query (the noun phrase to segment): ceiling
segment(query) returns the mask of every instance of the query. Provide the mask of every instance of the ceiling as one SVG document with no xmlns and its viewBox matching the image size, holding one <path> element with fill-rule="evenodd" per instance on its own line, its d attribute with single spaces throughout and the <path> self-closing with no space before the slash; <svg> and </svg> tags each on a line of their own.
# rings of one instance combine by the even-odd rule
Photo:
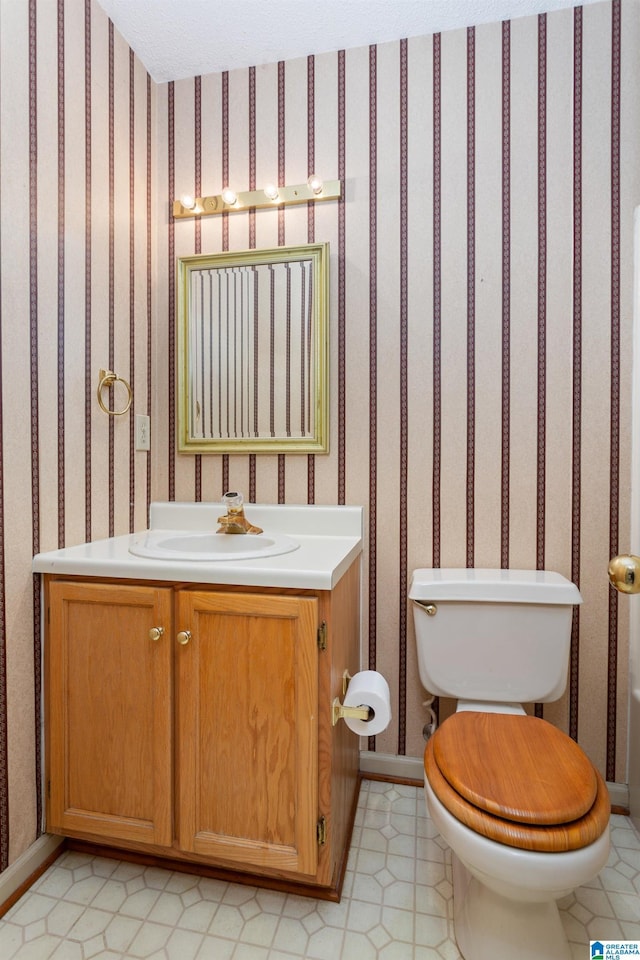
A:
<svg viewBox="0 0 640 960">
<path fill-rule="evenodd" d="M 575 6 L 581 0 L 97 0 L 157 83 L 296 58 L 304 56 L 405 38 Z"/>
</svg>

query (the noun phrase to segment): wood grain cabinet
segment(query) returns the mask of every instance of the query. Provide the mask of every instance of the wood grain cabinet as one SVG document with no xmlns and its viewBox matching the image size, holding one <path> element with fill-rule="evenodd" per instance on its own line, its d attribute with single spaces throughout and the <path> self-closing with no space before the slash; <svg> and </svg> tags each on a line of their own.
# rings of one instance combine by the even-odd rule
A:
<svg viewBox="0 0 640 960">
<path fill-rule="evenodd" d="M 172 621 L 172 589 L 140 585 L 111 585 L 68 580 L 49 583 L 46 647 L 46 687 L 48 763 L 47 786 L 48 830 L 58 833 L 165 846 L 172 843 L 173 770 L 172 765 L 173 720 L 172 655 L 169 640 Z M 149 636 L 152 629 L 164 630 L 164 635 L 154 642 Z"/>
<path fill-rule="evenodd" d="M 342 723 L 331 725 L 331 702 L 342 695 L 342 674 L 357 671 L 359 638 L 359 563 L 353 564 L 331 592 L 87 580 L 45 577 L 46 618 L 45 663 L 47 830 L 69 837 L 192 863 L 218 871 L 248 873 L 271 886 L 296 881 L 334 898 L 338 895 L 344 869 L 358 787 L 358 740 Z"/>
</svg>

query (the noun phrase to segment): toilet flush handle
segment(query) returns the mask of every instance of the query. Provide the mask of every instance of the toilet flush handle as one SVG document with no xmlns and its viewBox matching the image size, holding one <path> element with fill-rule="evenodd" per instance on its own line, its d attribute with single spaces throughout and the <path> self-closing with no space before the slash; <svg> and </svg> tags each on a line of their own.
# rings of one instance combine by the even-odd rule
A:
<svg viewBox="0 0 640 960">
<path fill-rule="evenodd" d="M 428 616 L 432 617 L 437 614 L 437 605 L 430 602 L 419 600 L 413 600 L 416 604 L 424 609 Z"/>
<path fill-rule="evenodd" d="M 608 568 L 609 579 L 612 586 L 619 591 L 628 594 L 640 593 L 640 557 L 632 555 L 620 555 L 613 558 L 610 562 Z"/>
</svg>

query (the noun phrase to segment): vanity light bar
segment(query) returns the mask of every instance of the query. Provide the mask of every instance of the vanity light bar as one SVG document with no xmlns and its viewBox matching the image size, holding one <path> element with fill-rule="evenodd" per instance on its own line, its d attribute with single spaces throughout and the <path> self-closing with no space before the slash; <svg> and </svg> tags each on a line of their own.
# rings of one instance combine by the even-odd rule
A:
<svg viewBox="0 0 640 960">
<path fill-rule="evenodd" d="M 174 219 L 190 218 L 252 209 L 340 199 L 342 192 L 342 181 L 338 180 L 322 182 L 319 190 L 317 180 L 310 178 L 309 182 L 293 186 L 275 187 L 270 190 L 271 198 L 267 194 L 265 189 L 235 193 L 235 202 L 230 203 L 229 200 L 233 200 L 234 192 L 227 187 L 220 195 L 199 198 L 191 198 L 183 197 L 174 201 L 172 210 Z"/>
</svg>

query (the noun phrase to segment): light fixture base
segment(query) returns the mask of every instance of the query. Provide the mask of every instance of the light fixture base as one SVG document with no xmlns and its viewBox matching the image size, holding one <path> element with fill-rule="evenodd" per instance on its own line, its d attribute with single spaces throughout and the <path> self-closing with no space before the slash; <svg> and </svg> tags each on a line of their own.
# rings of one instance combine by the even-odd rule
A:
<svg viewBox="0 0 640 960">
<path fill-rule="evenodd" d="M 278 197 L 272 201 L 267 198 L 263 190 L 240 192 L 236 193 L 236 202 L 232 205 L 225 202 L 222 195 L 195 198 L 195 205 L 191 208 L 184 206 L 180 200 L 174 200 L 172 211 L 174 220 L 219 214 L 225 212 L 232 213 L 261 208 L 340 199 L 342 195 L 342 180 L 324 181 L 322 190 L 316 194 L 307 183 L 293 186 L 278 187 Z"/>
</svg>

